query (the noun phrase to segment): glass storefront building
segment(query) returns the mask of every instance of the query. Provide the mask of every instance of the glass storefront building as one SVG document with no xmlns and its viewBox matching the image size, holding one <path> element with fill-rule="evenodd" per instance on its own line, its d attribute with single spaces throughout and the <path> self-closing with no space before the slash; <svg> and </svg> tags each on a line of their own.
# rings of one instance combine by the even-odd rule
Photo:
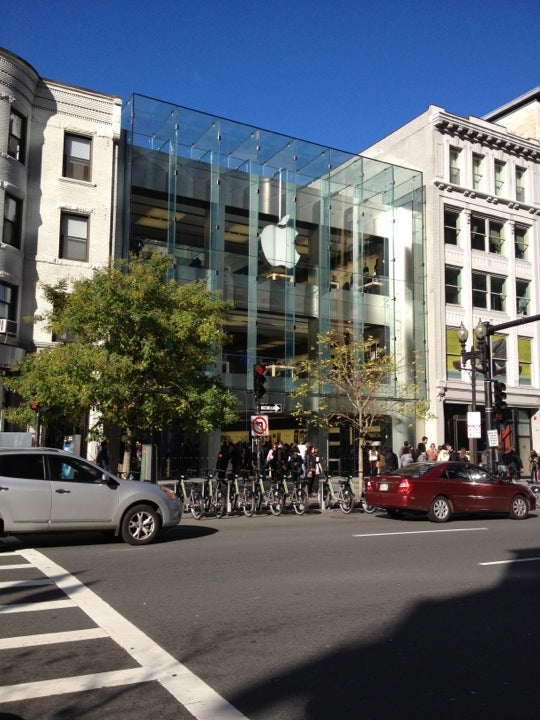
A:
<svg viewBox="0 0 540 720">
<path fill-rule="evenodd" d="M 311 430 L 300 428 L 290 413 L 294 402 L 290 397 L 295 362 L 311 353 L 319 333 L 348 328 L 357 337 L 371 337 L 375 343 L 398 355 L 415 353 L 421 363 L 408 366 L 412 374 L 425 362 L 424 332 L 423 197 L 422 173 L 312 143 L 135 94 L 123 108 L 122 124 L 125 141 L 124 255 L 148 246 L 172 255 L 177 282 L 201 280 L 235 304 L 227 330 L 230 338 L 215 369 L 239 399 L 240 419 L 238 424 L 202 441 L 198 449 L 202 464 L 212 468 L 222 434 L 236 442 L 250 439 L 250 419 L 256 408 L 253 392 L 253 365 L 260 361 L 268 367 L 265 402 L 282 408 L 270 416 L 270 434 L 287 442 Z M 390 419 L 379 427 L 383 444 L 400 445 L 405 438 L 415 441 L 414 420 Z M 323 453 L 341 470 L 342 457 L 325 444 L 329 437 L 316 437 Z M 396 377 L 394 392 L 399 396 L 400 377 Z"/>
</svg>

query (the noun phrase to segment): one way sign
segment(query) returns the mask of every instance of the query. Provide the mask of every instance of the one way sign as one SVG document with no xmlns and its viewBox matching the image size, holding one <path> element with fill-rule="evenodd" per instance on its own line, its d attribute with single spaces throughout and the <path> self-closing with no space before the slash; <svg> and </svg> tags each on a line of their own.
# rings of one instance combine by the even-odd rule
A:
<svg viewBox="0 0 540 720">
<path fill-rule="evenodd" d="M 282 410 L 282 405 L 277 403 L 273 403 L 275 404 L 261 404 L 260 408 L 261 412 L 281 412 Z"/>
</svg>

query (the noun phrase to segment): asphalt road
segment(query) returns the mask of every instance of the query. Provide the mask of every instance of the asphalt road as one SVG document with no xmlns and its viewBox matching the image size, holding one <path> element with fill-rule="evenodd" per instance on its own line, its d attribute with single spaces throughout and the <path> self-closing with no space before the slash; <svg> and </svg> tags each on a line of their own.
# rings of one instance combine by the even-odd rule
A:
<svg viewBox="0 0 540 720">
<path fill-rule="evenodd" d="M 504 518 L 468 518 L 437 526 L 423 518 L 404 521 L 355 513 L 348 516 L 332 511 L 319 515 L 192 520 L 188 517 L 153 546 L 138 549 L 91 534 L 0 541 L 0 563 L 9 562 L 15 551 L 30 548 L 54 562 L 135 627 L 133 639 L 128 631 L 122 635 L 137 645 L 138 630 L 250 720 L 429 718 L 460 720 L 538 717 L 537 662 L 540 632 L 540 519 L 535 515 L 522 523 Z M 125 686 L 4 702 L 0 687 L 0 720 L 40 720 L 199 717 L 196 702 L 187 711 L 157 682 L 133 682 Z M 89 672 L 98 660 L 100 672 L 124 668 L 128 675 L 138 663 L 118 645 L 113 621 L 112 637 L 38 647 L 0 650 L 4 685 Z M 80 627 L 81 619 L 74 610 L 0 615 L 0 638 L 42 631 L 33 627 L 43 622 L 60 632 Z M 25 596 L 46 600 L 63 594 L 58 588 L 38 587 L 24 590 Z M 0 589 L 0 603 L 13 602 L 15 590 Z M 16 571 L 4 571 L 0 579 L 10 580 Z"/>
</svg>

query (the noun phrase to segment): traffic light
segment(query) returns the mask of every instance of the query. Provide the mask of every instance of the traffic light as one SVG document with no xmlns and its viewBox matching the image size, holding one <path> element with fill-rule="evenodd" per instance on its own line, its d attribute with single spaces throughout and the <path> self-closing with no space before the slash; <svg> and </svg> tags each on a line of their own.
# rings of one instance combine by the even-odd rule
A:
<svg viewBox="0 0 540 720">
<path fill-rule="evenodd" d="M 266 385 L 266 366 L 260 363 L 253 366 L 253 384 L 255 397 L 258 399 L 262 398 L 266 392 L 265 383 Z"/>
<path fill-rule="evenodd" d="M 31 409 L 35 412 L 37 412 L 39 409 L 39 402 L 35 400 L 34 399 L 31 403 Z"/>
<path fill-rule="evenodd" d="M 493 405 L 494 415 L 494 419 L 499 422 L 504 421 L 507 417 L 507 410 L 508 408 L 506 400 L 506 384 L 498 381 L 494 381 L 494 401 Z"/>
</svg>

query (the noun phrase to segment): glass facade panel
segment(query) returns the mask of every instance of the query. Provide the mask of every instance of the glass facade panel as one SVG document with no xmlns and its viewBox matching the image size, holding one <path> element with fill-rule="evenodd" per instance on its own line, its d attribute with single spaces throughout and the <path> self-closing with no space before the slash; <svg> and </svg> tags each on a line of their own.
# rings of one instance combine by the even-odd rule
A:
<svg viewBox="0 0 540 720">
<path fill-rule="evenodd" d="M 519 385 L 524 386 L 528 386 L 532 385 L 532 361 L 531 338 L 525 337 L 518 337 L 518 348 L 519 370 Z"/>
<path fill-rule="evenodd" d="M 461 379 L 461 346 L 458 339 L 458 328 L 454 327 L 446 327 L 446 349 L 447 371 L 447 379 Z"/>
<path fill-rule="evenodd" d="M 202 281 L 234 303 L 234 312 L 226 329 L 231 337 L 216 370 L 223 373 L 224 383 L 236 393 L 247 417 L 255 408 L 252 390 L 252 365 L 261 361 L 269 367 L 266 401 L 281 404 L 284 419 L 292 409 L 290 397 L 294 362 L 314 353 L 318 334 L 333 328 L 349 328 L 356 338 L 371 336 L 392 352 L 411 357 L 416 352 L 420 363 L 408 365 L 409 378 L 398 377 L 388 392 L 399 393 L 399 385 L 412 380 L 417 367 L 423 373 L 424 309 L 422 173 L 136 95 L 122 109 L 126 156 L 124 253 L 153 247 L 172 256 L 177 282 Z"/>
</svg>

